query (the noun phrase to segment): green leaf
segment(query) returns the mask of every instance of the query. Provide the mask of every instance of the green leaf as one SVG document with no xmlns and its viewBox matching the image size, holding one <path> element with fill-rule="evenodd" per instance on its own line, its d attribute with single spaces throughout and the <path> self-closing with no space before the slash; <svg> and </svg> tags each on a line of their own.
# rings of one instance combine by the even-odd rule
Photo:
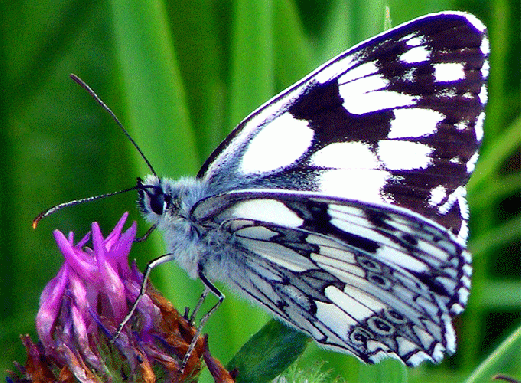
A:
<svg viewBox="0 0 521 383">
<path fill-rule="evenodd" d="M 491 382 L 493 377 L 498 374 L 502 374 L 509 375 L 509 371 L 514 374 L 519 374 L 520 370 L 520 354 L 519 350 L 521 349 L 521 325 L 498 347 L 491 353 L 485 361 L 481 363 L 478 367 L 464 383 L 477 383 L 481 382 L 486 383 Z"/>
<path fill-rule="evenodd" d="M 229 371 L 236 370 L 238 373 L 236 383 L 258 383 L 269 382 L 288 368 L 302 353 L 309 342 L 309 338 L 302 333 L 286 326 L 280 322 L 275 320 L 271 320 L 245 344 L 227 365 Z"/>
</svg>

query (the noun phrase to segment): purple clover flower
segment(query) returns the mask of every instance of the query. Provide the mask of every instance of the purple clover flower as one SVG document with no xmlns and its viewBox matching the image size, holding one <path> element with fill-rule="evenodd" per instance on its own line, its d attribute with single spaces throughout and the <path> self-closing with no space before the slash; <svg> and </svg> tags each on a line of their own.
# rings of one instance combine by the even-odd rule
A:
<svg viewBox="0 0 521 383">
<path fill-rule="evenodd" d="M 50 281 L 41 294 L 39 311 L 36 318 L 36 327 L 40 340 L 40 344 L 33 343 L 28 336 L 21 337 L 28 355 L 25 367 L 19 366 L 19 373 L 10 376 L 12 382 L 45 382 L 49 381 L 76 382 L 105 382 L 116 381 L 165 382 L 178 382 L 193 381 L 201 368 L 200 358 L 204 358 L 217 382 L 233 382 L 226 370 L 208 352 L 207 343 L 203 337 L 199 339 L 184 371 L 180 371 L 180 364 L 196 331 L 173 307 L 148 284 L 147 292 L 140 302 L 134 315 L 113 344 L 109 341 L 128 312 L 129 306 L 137 299 L 143 278 L 134 261 L 129 267 L 128 256 L 136 235 L 136 222 L 124 232 L 122 231 L 129 213 L 125 213 L 110 234 L 104 238 L 97 223 L 92 223 L 92 230 L 75 245 L 73 232 L 67 237 L 55 229 L 54 234 L 58 247 L 66 260 L 55 278 Z M 92 248 L 85 246 L 92 239 Z"/>
</svg>

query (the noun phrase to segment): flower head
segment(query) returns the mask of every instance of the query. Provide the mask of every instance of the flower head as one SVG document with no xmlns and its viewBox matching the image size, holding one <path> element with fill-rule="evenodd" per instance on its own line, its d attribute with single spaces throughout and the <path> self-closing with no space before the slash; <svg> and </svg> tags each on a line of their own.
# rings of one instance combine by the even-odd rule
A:
<svg viewBox="0 0 521 383">
<path fill-rule="evenodd" d="M 153 382 L 157 381 L 174 382 L 190 381 L 201 369 L 200 359 L 204 355 L 209 365 L 215 362 L 209 355 L 205 341 L 200 337 L 185 369 L 181 371 L 180 364 L 196 331 L 167 301 L 150 287 L 139 303 L 131 320 L 124 328 L 115 342 L 109 341 L 129 311 L 129 306 L 137 299 L 144 277 L 133 262 L 129 267 L 128 256 L 136 235 L 136 223 L 123 232 L 123 227 L 129 214 L 125 213 L 111 233 L 104 238 L 97 223 L 92 223 L 92 231 L 75 244 L 73 232 L 66 236 L 56 229 L 54 236 L 65 261 L 56 277 L 50 281 L 41 294 L 39 311 L 36 318 L 36 327 L 41 344 L 34 344 L 27 336 L 22 338 L 28 354 L 26 366 L 20 368 L 23 377 L 11 377 L 15 382 L 30 381 L 46 381 L 34 377 L 59 376 L 62 382 L 106 382 L 114 380 Z M 91 239 L 92 249 L 86 246 Z"/>
</svg>

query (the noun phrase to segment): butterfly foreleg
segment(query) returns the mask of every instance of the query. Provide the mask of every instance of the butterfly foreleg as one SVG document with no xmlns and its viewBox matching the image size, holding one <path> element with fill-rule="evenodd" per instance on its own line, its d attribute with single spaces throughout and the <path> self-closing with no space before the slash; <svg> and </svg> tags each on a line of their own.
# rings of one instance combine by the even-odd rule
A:
<svg viewBox="0 0 521 383">
<path fill-rule="evenodd" d="M 113 343 L 117 340 L 125 325 L 127 324 L 134 314 L 136 310 L 139 303 L 146 292 L 147 284 L 151 271 L 156 267 L 161 264 L 172 260 L 173 253 L 168 253 L 152 260 L 147 263 L 141 284 L 139 293 L 131 308 L 129 312 L 121 322 L 118 327 L 116 332 L 110 341 Z"/>
</svg>

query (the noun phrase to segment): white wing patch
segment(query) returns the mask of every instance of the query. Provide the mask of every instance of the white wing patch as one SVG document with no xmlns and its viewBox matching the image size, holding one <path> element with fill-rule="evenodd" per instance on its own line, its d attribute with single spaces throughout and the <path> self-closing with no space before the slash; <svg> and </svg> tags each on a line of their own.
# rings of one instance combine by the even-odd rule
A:
<svg viewBox="0 0 521 383">
<path fill-rule="evenodd" d="M 299 227 L 303 222 L 303 220 L 283 203 L 274 199 L 264 199 L 262 200 L 248 200 L 237 203 L 229 212 L 228 210 L 229 217 L 240 217 L 262 221 L 267 221 L 291 227 Z"/>
<path fill-rule="evenodd" d="M 403 170 L 424 169 L 430 165 L 432 161 L 432 154 L 435 149 L 427 145 L 420 143 L 408 141 L 383 140 L 378 143 L 378 157 L 385 165 L 385 169 L 396 170 Z"/>
<path fill-rule="evenodd" d="M 354 320 L 350 321 L 354 324 L 357 322 L 362 321 L 369 317 L 376 311 L 383 309 L 384 307 L 381 302 L 375 300 L 366 295 L 362 295 L 361 292 L 354 289 L 351 291 L 347 286 L 343 292 L 334 286 L 328 286 L 325 290 L 325 296 L 335 303 L 333 304 L 346 313 Z M 362 284 L 366 281 L 361 280 Z M 349 295 L 353 293 L 353 297 Z"/>
<path fill-rule="evenodd" d="M 301 272 L 309 269 L 309 268 L 314 266 L 312 262 L 301 256 L 297 253 L 279 244 L 260 240 L 247 238 L 248 232 L 241 230 L 236 232 L 240 243 L 248 249 L 270 261 L 275 263 L 284 268 L 293 272 Z M 284 258 L 279 257 L 283 252 Z"/>
<path fill-rule="evenodd" d="M 463 64 L 459 63 L 437 63 L 434 66 L 435 73 L 434 71 L 435 80 L 439 82 L 444 82 L 459 81 L 465 79 L 465 72 Z"/>
<path fill-rule="evenodd" d="M 481 141 L 482 140 L 484 135 L 484 131 L 483 126 L 484 128 L 485 113 L 483 112 L 478 116 L 475 128 L 476 136 L 477 140 Z M 486 88 L 484 91 L 485 95 L 487 93 Z M 481 93 L 480 96 L 481 98 Z"/>
<path fill-rule="evenodd" d="M 405 109 L 398 109 L 394 110 L 394 118 L 391 122 L 391 129 L 388 137 L 389 139 L 400 138 L 416 138 L 428 136 L 434 134 L 437 129 L 437 125 L 446 117 L 438 111 L 420 108 L 407 108 Z"/>
<path fill-rule="evenodd" d="M 425 46 L 418 46 L 411 49 L 399 56 L 400 61 L 407 64 L 416 63 L 427 62 L 431 54 L 431 50 Z M 412 41 L 410 40 L 407 42 L 409 43 Z M 414 45 L 413 43 L 408 45 Z"/>
<path fill-rule="evenodd" d="M 429 203 L 431 206 L 435 206 L 439 205 L 442 201 L 444 201 L 447 195 L 447 191 L 445 187 L 441 185 L 440 185 L 435 188 L 431 190 L 431 198 L 429 199 Z"/>
<path fill-rule="evenodd" d="M 331 170 L 324 172 L 317 177 L 316 182 L 318 186 L 318 190 L 326 195 L 339 197 L 356 200 L 363 200 L 369 202 L 393 202 L 393 197 L 383 192 L 384 187 L 392 177 L 391 173 L 384 170 L 358 169 L 345 169 Z"/>
<path fill-rule="evenodd" d="M 375 154 L 367 143 L 354 141 L 356 142 L 351 142 L 333 143 L 319 150 L 312 155 L 309 161 L 310 165 L 318 167 L 337 168 L 342 168 L 351 169 L 359 167 L 365 169 L 378 169 L 380 166 L 380 162 Z"/>
<path fill-rule="evenodd" d="M 288 166 L 297 161 L 307 150 L 311 145 L 314 134 L 306 121 L 298 120 L 288 113 L 284 113 L 262 129 L 249 143 L 246 151 L 240 162 L 240 169 L 244 174 L 272 171 L 279 168 Z M 266 155 L 266 148 L 270 147 L 269 155 Z"/>
<path fill-rule="evenodd" d="M 339 80 L 339 92 L 344 101 L 343 105 L 346 110 L 350 113 L 359 115 L 377 111 L 379 110 L 403 107 L 415 105 L 417 101 L 416 97 L 409 94 L 386 90 L 387 80 L 380 75 L 373 75 L 371 76 L 353 80 L 349 82 L 344 82 L 342 76 Z"/>
<path fill-rule="evenodd" d="M 407 46 L 411 46 L 413 47 L 425 45 L 426 42 L 424 37 L 419 35 L 415 32 L 413 33 L 402 38 L 403 39 L 401 40 L 406 42 Z"/>
</svg>

